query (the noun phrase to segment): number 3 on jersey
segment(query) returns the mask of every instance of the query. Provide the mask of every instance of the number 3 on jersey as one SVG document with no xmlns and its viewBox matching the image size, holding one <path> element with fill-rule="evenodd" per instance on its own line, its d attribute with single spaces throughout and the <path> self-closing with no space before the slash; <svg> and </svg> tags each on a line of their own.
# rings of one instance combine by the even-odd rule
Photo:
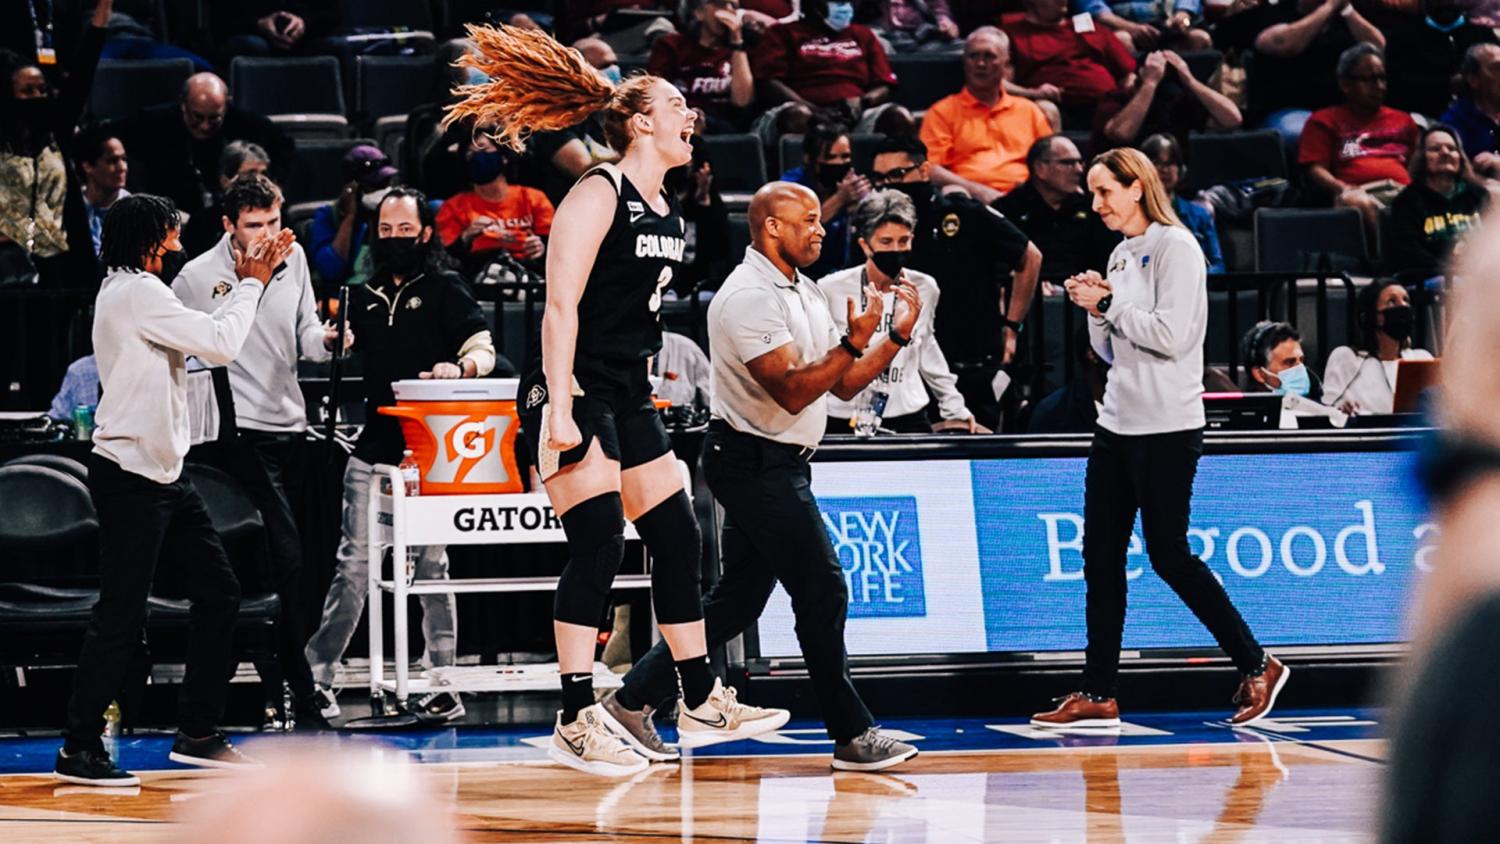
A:
<svg viewBox="0 0 1500 844">
<path fill-rule="evenodd" d="M 663 266 L 659 275 L 655 290 L 650 299 L 648 305 L 650 311 L 654 313 L 659 313 L 662 299 L 662 291 L 671 281 L 673 277 L 673 270 L 671 266 Z"/>
</svg>

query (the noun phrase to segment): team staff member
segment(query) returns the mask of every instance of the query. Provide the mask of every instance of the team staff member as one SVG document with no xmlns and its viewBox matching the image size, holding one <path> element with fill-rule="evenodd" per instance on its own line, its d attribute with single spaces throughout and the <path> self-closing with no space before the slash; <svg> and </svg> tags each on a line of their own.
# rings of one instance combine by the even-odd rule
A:
<svg viewBox="0 0 1500 844">
<path fill-rule="evenodd" d="M 1213 573 L 1191 551 L 1187 535 L 1193 478 L 1203 449 L 1204 410 L 1202 400 L 1203 345 L 1207 323 L 1206 260 L 1194 237 L 1178 220 L 1151 161 L 1137 149 L 1119 148 L 1096 157 L 1086 179 L 1103 223 L 1126 236 L 1109 258 L 1107 279 L 1092 271 L 1070 278 L 1065 284 L 1071 300 L 1088 312 L 1092 348 L 1111 366 L 1086 470 L 1084 548 L 1088 638 L 1082 691 L 1068 695 L 1055 710 L 1032 717 L 1037 726 L 1114 726 L 1120 724 L 1115 692 L 1126 603 L 1126 555 L 1138 509 L 1151 566 L 1208 629 L 1242 675 L 1231 723 L 1246 724 L 1268 715 L 1290 671 L 1261 648 Z"/>
<path fill-rule="evenodd" d="M 242 483 L 265 521 L 273 586 L 283 609 L 277 625 L 277 660 L 294 697 L 298 725 L 327 727 L 314 700 L 314 682 L 304 652 L 301 592 L 301 537 L 283 477 L 296 460 L 307 424 L 306 406 L 297 378 L 297 360 L 326 361 L 335 338 L 333 329 L 320 323 L 305 252 L 294 242 L 284 266 L 277 268 L 276 283 L 267 288 L 241 353 L 227 366 L 239 433 L 222 455 L 225 468 Z M 231 181 L 222 197 L 221 237 L 216 245 L 189 262 L 173 281 L 172 290 L 186 306 L 205 313 L 213 313 L 230 297 L 236 257 L 281 230 L 281 190 L 265 176 L 250 175 Z M 283 706 L 280 678 L 269 678 L 268 706 Z"/>
<path fill-rule="evenodd" d="M 368 284 L 351 288 L 348 317 L 363 359 L 366 390 L 366 424 L 345 469 L 341 541 L 337 553 L 337 566 L 325 600 L 321 624 L 306 645 L 306 655 L 318 688 L 318 705 L 325 718 L 337 718 L 339 710 L 331 688 L 337 668 L 363 611 L 368 591 L 367 505 L 373 464 L 399 464 L 406 443 L 396 418 L 378 414 L 376 408 L 395 404 L 392 381 L 415 378 L 475 378 L 489 374 L 497 359 L 485 317 L 463 278 L 452 270 L 435 234 L 433 212 L 425 196 L 412 188 L 393 187 L 377 206 L 369 249 L 375 271 Z M 428 665 L 453 666 L 456 652 L 456 608 L 452 594 L 419 596 Z M 461 701 L 452 693 L 434 692 L 419 698 L 415 713 L 429 720 L 450 721 L 465 714 Z M 446 579 L 448 562 L 443 545 L 418 548 L 414 576 L 419 579 Z"/>
<path fill-rule="evenodd" d="M 898 433 L 929 433 L 935 429 L 928 418 L 929 390 L 937 397 L 942 424 L 971 432 L 990 432 L 978 424 L 966 406 L 933 331 L 932 314 L 939 297 L 938 283 L 929 275 L 905 267 L 911 257 L 916 215 L 911 199 L 900 191 L 886 190 L 873 193 L 855 207 L 851 221 L 860 247 L 868 258 L 864 264 L 819 279 L 818 286 L 833 306 L 830 312 L 840 333 L 849 329 L 839 305 L 849 299 L 862 300 L 864 288 L 873 285 L 882 295 L 885 317 L 878 329 L 888 332 L 895 312 L 895 288 L 899 282 L 914 286 L 925 306 L 911 334 L 911 345 L 898 352 L 888 367 L 850 402 L 834 397 L 828 401 L 828 434 L 848 434 L 859 408 L 869 405 L 876 391 L 888 394 L 880 427 Z"/>
<path fill-rule="evenodd" d="M 231 291 L 222 309 L 211 315 L 189 309 L 176 299 L 160 278 L 167 255 L 181 252 L 179 216 L 171 200 L 140 193 L 117 202 L 103 227 L 101 261 L 109 270 L 97 296 L 92 337 L 102 385 L 88 483 L 99 523 L 100 589 L 84 639 L 66 715 L 65 740 L 54 769 L 60 780 L 86 785 L 113 786 L 138 785 L 140 779 L 114 765 L 101 742 L 105 710 L 119 692 L 130 657 L 139 644 L 146 617 L 147 599 L 160 552 L 170 534 L 177 553 L 192 563 L 185 569 L 192 608 L 186 672 L 179 699 L 179 730 L 169 757 L 184 764 L 219 767 L 250 764 L 215 726 L 222 714 L 228 689 L 232 629 L 237 616 L 240 588 L 201 498 L 189 480 L 180 477 L 190 439 L 184 361 L 191 354 L 220 365 L 235 358 L 250 331 L 265 286 L 290 251 L 293 239 L 289 231 L 261 240 L 237 258 Z"/>
<path fill-rule="evenodd" d="M 857 310 L 853 298 L 844 303 L 849 331 L 841 336 L 834 326 L 827 297 L 798 269 L 816 263 L 824 236 L 818 197 L 808 188 L 787 182 L 772 182 L 755 193 L 749 208 L 752 246 L 713 299 L 708 315 L 714 417 L 704 446 L 704 474 L 726 515 L 721 542 L 723 575 L 703 601 L 708 645 L 716 647 L 745 630 L 758 618 L 778 580 L 791 596 L 800 645 L 829 735 L 835 742 L 833 767 L 846 770 L 879 771 L 916 756 L 917 749 L 881 733 L 851 682 L 844 640 L 848 593 L 845 578 L 810 490 L 809 457 L 824 434 L 828 391 L 848 401 L 878 376 L 909 342 L 921 311 L 920 298 L 909 284 L 896 285 L 897 309 L 887 336 L 871 343 L 883 318 L 883 298 L 871 285 L 865 288 L 865 305 Z M 633 714 L 627 722 L 643 732 L 650 730 L 650 706 L 672 695 L 672 677 L 665 648 L 660 643 L 637 663 L 611 702 Z"/>
<path fill-rule="evenodd" d="M 623 554 L 624 518 L 630 517 L 652 557 L 652 606 L 682 687 L 679 728 L 682 744 L 703 744 L 761 734 L 785 724 L 788 712 L 743 706 L 710 672 L 704 639 L 699 528 L 669 438 L 651 397 L 647 363 L 661 348 L 660 296 L 682 265 L 686 243 L 681 211 L 662 184 L 668 170 L 690 163 L 695 116 L 681 92 L 663 78 L 642 74 L 616 85 L 543 32 L 473 29 L 483 58 L 466 58 L 493 79 L 450 111 L 449 121 L 475 117 L 475 125 L 494 126 L 497 140 L 516 149 L 527 132 L 562 129 L 600 111 L 608 144 L 623 153 L 618 166 L 601 166 L 586 173 L 561 202 L 547 266 L 547 295 L 539 353 L 535 353 L 519 387 L 522 431 L 535 454 L 548 497 L 565 530 L 570 556 L 557 587 L 553 617 L 563 696 L 548 754 L 554 761 L 586 773 L 620 777 L 677 756 L 658 741 L 642 741 L 594 700 L 592 681 L 597 634 Z"/>
<path fill-rule="evenodd" d="M 912 198 L 917 213 L 911 267 L 934 277 L 942 294 L 942 304 L 934 309 L 933 325 L 941 347 L 956 374 L 960 393 L 980 424 L 993 428 L 999 424 L 1000 404 L 992 386 L 999 370 L 1014 360 L 1021 330 L 1034 298 L 1044 254 L 1002 213 L 962 193 L 942 193 L 934 187 L 926 147 L 914 137 L 894 136 L 883 140 L 876 150 L 871 180 L 876 186 L 899 190 Z"/>
</svg>

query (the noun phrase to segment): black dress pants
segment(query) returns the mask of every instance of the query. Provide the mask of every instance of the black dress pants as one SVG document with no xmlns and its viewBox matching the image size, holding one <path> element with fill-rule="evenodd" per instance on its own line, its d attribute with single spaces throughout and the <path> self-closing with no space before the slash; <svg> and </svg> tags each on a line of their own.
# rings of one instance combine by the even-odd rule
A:
<svg viewBox="0 0 1500 844">
<path fill-rule="evenodd" d="M 1207 628 L 1240 672 L 1252 675 L 1260 670 L 1265 654 L 1211 570 L 1191 552 L 1187 535 L 1193 482 L 1203 449 L 1203 429 L 1139 436 L 1123 436 L 1096 426 L 1087 465 L 1085 499 L 1084 571 L 1086 584 L 1087 641 L 1084 692 L 1114 698 L 1126 607 L 1126 556 L 1136 514 L 1140 512 L 1145 545 L 1153 569 Z"/>
<path fill-rule="evenodd" d="M 705 480 L 725 512 L 721 543 L 722 576 L 703 599 L 707 645 L 713 650 L 750 627 L 759 617 L 778 579 L 790 596 L 801 649 L 829 736 L 841 744 L 859 735 L 872 725 L 874 720 L 852 684 L 844 642 L 848 587 L 810 487 L 810 469 L 804 449 L 733 431 L 715 421 L 706 437 L 703 461 Z M 677 681 L 670 652 L 664 639 L 639 660 L 624 680 L 632 695 L 654 705 L 676 695 Z"/>
<path fill-rule="evenodd" d="M 126 470 L 96 453 L 90 459 L 89 487 L 99 523 L 100 591 L 84 638 L 66 717 L 66 749 L 71 753 L 85 748 L 102 749 L 103 712 L 119 692 L 146 622 L 147 600 L 158 561 L 165 551 L 184 561 L 185 587 L 191 605 L 186 672 L 179 695 L 179 729 L 198 738 L 213 732 L 224 710 L 230 676 L 232 634 L 239 606 L 240 588 L 201 498 L 185 477 L 163 485 Z"/>
</svg>

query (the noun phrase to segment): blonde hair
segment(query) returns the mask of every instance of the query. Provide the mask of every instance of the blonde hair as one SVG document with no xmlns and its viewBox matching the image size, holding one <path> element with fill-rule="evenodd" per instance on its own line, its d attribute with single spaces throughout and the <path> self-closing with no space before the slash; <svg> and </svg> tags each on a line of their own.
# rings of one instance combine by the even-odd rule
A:
<svg viewBox="0 0 1500 844">
<path fill-rule="evenodd" d="M 1151 221 L 1165 225 L 1184 226 L 1175 212 L 1153 164 L 1145 154 L 1133 148 L 1116 148 L 1096 156 L 1089 167 L 1104 166 L 1122 186 L 1128 186 L 1140 182 L 1142 190 L 1141 204 L 1146 217 Z"/>
<path fill-rule="evenodd" d="M 636 114 L 647 112 L 651 105 L 651 89 L 659 77 L 637 74 L 616 87 L 585 61 L 579 51 L 566 47 L 544 32 L 512 27 L 470 26 L 465 27 L 478 52 L 460 56 L 455 66 L 477 68 L 489 77 L 489 82 L 455 86 L 454 93 L 463 99 L 447 107 L 444 127 L 463 121 L 492 134 L 497 143 L 520 152 L 531 132 L 560 130 L 580 123 L 602 110 L 605 141 L 622 154 L 632 141 L 627 121 Z"/>
</svg>

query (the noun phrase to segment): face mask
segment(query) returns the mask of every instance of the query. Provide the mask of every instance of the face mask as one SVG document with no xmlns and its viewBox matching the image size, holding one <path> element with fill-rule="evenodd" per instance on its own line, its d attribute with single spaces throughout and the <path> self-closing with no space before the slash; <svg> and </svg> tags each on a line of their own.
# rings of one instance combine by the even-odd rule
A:
<svg viewBox="0 0 1500 844">
<path fill-rule="evenodd" d="M 886 189 L 894 190 L 904 194 L 912 200 L 919 218 L 926 214 L 932 203 L 934 196 L 933 188 L 930 182 L 904 182 L 888 185 Z"/>
<path fill-rule="evenodd" d="M 163 282 L 171 283 L 178 275 L 187 262 L 185 251 L 166 251 L 162 256 L 162 267 L 159 276 Z"/>
<path fill-rule="evenodd" d="M 489 83 L 491 81 L 487 74 L 475 67 L 466 67 L 466 84 L 473 85 L 480 85 Z"/>
<path fill-rule="evenodd" d="M 507 163 L 504 154 L 497 151 L 477 152 L 470 156 L 467 162 L 468 175 L 472 183 L 476 185 L 484 185 L 492 182 L 502 175 Z"/>
<path fill-rule="evenodd" d="M 837 32 L 845 29 L 853 22 L 854 14 L 853 4 L 848 2 L 828 3 L 826 21 L 830 28 Z"/>
<path fill-rule="evenodd" d="M 377 210 L 382 200 L 391 188 L 387 187 L 375 190 L 364 194 L 361 199 L 361 205 L 367 211 L 373 212 Z"/>
<path fill-rule="evenodd" d="M 1405 342 L 1411 335 L 1414 321 L 1413 309 L 1409 306 L 1395 306 L 1381 310 L 1384 318 L 1381 330 L 1390 337 L 1399 342 Z"/>
<path fill-rule="evenodd" d="M 12 109 L 18 122 L 30 128 L 40 128 L 47 122 L 51 114 L 52 99 L 47 97 L 12 100 Z"/>
<path fill-rule="evenodd" d="M 1310 375 L 1305 365 L 1300 364 L 1276 374 L 1280 381 L 1281 386 L 1274 391 L 1282 395 L 1291 395 L 1306 396 L 1310 393 L 1311 387 Z"/>
<path fill-rule="evenodd" d="M 910 257 L 910 250 L 900 250 L 898 251 L 876 251 L 871 254 L 871 260 L 880 273 L 889 278 L 897 279 Z"/>
<path fill-rule="evenodd" d="M 616 64 L 605 67 L 600 71 L 613 85 L 617 85 L 621 84 L 622 78 L 620 67 Z"/>
<path fill-rule="evenodd" d="M 420 270 L 424 260 L 425 244 L 419 244 L 416 236 L 388 237 L 374 239 L 371 246 L 373 259 L 378 269 L 387 270 L 394 276 L 408 277 Z"/>
<path fill-rule="evenodd" d="M 1448 23 L 1441 23 L 1430 15 L 1425 17 L 1425 21 L 1428 26 L 1440 32 L 1447 33 L 1451 32 L 1463 26 L 1466 22 L 1466 16 L 1459 13 Z M 1453 12 L 1444 12 L 1444 18 Z"/>
<path fill-rule="evenodd" d="M 823 164 L 818 167 L 819 180 L 826 186 L 831 188 L 838 185 L 852 169 L 852 164 L 848 163 L 841 164 Z"/>
</svg>

